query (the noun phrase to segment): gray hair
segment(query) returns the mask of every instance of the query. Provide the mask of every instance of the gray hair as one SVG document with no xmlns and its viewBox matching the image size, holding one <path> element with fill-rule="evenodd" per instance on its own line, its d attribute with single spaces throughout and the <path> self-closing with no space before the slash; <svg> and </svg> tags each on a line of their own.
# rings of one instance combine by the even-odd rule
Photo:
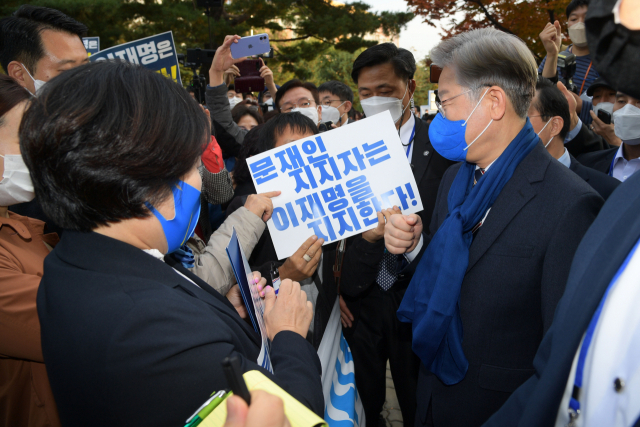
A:
<svg viewBox="0 0 640 427">
<path fill-rule="evenodd" d="M 534 57 L 523 41 L 516 36 L 491 28 L 486 28 L 467 32 L 441 42 L 431 52 L 431 59 L 434 64 L 442 68 L 449 67 L 453 69 L 458 83 L 462 86 L 473 90 L 473 96 L 476 100 L 480 96 L 479 91 L 482 87 L 497 86 L 503 89 L 519 117 L 526 117 L 529 106 L 534 96 L 538 73 Z"/>
</svg>

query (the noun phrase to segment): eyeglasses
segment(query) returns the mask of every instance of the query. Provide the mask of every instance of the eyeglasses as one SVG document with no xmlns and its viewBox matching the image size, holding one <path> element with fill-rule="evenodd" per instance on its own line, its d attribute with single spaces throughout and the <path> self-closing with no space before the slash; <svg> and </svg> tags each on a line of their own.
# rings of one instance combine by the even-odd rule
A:
<svg viewBox="0 0 640 427">
<path fill-rule="evenodd" d="M 291 112 L 291 110 L 297 107 L 300 108 L 307 108 L 313 105 L 315 105 L 315 101 L 311 99 L 307 98 L 300 98 L 300 99 L 295 102 L 296 103 L 288 102 L 284 104 L 280 107 L 281 112 L 286 113 Z"/>
<path fill-rule="evenodd" d="M 445 117 L 446 119 L 445 109 L 444 111 L 443 104 L 446 102 L 456 98 L 467 93 L 472 92 L 472 90 L 471 89 L 454 96 L 440 102 L 435 101 L 437 109 L 444 119 Z"/>
<path fill-rule="evenodd" d="M 334 102 L 340 102 L 344 103 L 342 100 L 338 99 L 328 99 L 323 101 L 322 101 L 321 105 L 326 106 L 324 107 L 329 107 Z"/>
</svg>

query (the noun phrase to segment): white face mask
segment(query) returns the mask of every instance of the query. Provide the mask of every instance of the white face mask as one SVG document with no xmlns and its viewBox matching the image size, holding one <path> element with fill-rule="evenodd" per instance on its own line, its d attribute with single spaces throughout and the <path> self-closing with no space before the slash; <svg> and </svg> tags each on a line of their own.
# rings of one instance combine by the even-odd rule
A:
<svg viewBox="0 0 640 427">
<path fill-rule="evenodd" d="M 601 102 L 599 103 L 593 107 L 594 112 L 597 116 L 598 111 L 602 110 L 609 113 L 610 114 L 612 114 L 613 110 L 614 104 L 609 102 Z"/>
<path fill-rule="evenodd" d="M 321 105 L 323 122 L 331 121 L 335 124 L 339 124 L 340 121 L 343 115 L 340 114 L 338 108 L 330 106 Z M 345 103 L 343 102 L 340 106 L 341 106 Z"/>
<path fill-rule="evenodd" d="M 404 109 L 402 103 L 408 91 L 408 82 L 402 99 L 391 97 L 374 96 L 360 101 L 362 108 L 367 118 L 384 111 L 390 111 L 393 121 L 396 122 L 401 119 L 401 118 L 409 104 Z"/>
<path fill-rule="evenodd" d="M 32 75 L 30 74 L 28 70 L 24 64 L 21 64 L 31 79 L 33 80 L 36 93 L 37 94 L 31 94 L 35 96 L 37 95 L 40 90 L 46 83 L 45 81 L 39 80 L 34 79 Z"/>
<path fill-rule="evenodd" d="M 547 122 L 540 131 L 536 134 L 540 137 L 540 135 L 548 125 L 551 121 L 553 119 L 549 119 Z M 545 144 L 545 148 L 547 148 L 550 143 L 553 139 L 554 137 L 552 136 L 550 140 L 549 140 L 547 144 Z"/>
<path fill-rule="evenodd" d="M 267 110 L 267 111 L 271 111 L 274 110 L 274 103 L 273 98 L 270 99 L 262 103 L 264 104 L 261 105 L 265 105 L 268 107 Z"/>
<path fill-rule="evenodd" d="M 232 97 L 234 98 L 229 98 L 229 100 L 230 108 L 232 109 L 241 102 L 242 102 L 242 99 L 237 97 Z"/>
<path fill-rule="evenodd" d="M 632 104 L 627 104 L 622 108 L 614 112 L 612 116 L 613 118 L 615 135 L 619 137 L 623 142 L 629 145 L 640 145 L 640 109 Z"/>
<path fill-rule="evenodd" d="M 319 121 L 319 115 L 316 107 L 312 106 L 313 107 L 303 108 L 299 108 L 297 107 L 291 110 L 291 112 L 298 112 L 305 116 L 309 118 L 317 125 Z"/>
<path fill-rule="evenodd" d="M 569 37 L 574 45 L 578 47 L 586 47 L 587 45 L 586 28 L 584 23 L 580 22 L 575 24 L 568 28 Z"/>
<path fill-rule="evenodd" d="M 3 178 L 0 182 L 0 206 L 11 206 L 17 204 L 31 201 L 35 198 L 34 189 L 28 169 L 24 163 L 21 155 L 8 155 L 4 156 L 0 155 L 4 160 L 4 169 Z"/>
</svg>

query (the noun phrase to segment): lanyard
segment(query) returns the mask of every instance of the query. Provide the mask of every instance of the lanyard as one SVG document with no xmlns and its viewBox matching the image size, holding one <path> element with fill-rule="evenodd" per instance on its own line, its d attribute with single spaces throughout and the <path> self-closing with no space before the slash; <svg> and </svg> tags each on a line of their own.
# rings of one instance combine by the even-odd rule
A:
<svg viewBox="0 0 640 427">
<path fill-rule="evenodd" d="M 575 420 L 580 416 L 580 396 L 583 383 L 585 363 L 595 330 L 605 302 L 611 289 L 625 270 L 630 260 L 640 244 L 640 240 L 638 240 L 609 284 L 588 326 L 580 351 L 577 365 L 573 389 L 568 409 L 570 421 L 568 425 L 575 426 Z"/>
<path fill-rule="evenodd" d="M 414 126 L 412 132 L 410 136 L 410 141 L 408 145 L 407 146 L 407 152 L 406 150 L 407 159 L 409 159 L 409 155 L 411 152 L 411 147 L 414 139 L 415 133 L 416 128 L 417 124 L 416 120 L 419 120 L 414 118 Z"/>
<path fill-rule="evenodd" d="M 583 89 L 587 78 L 588 78 L 590 70 L 592 66 L 592 61 L 591 61 L 584 77 L 583 80 L 580 90 L 580 94 L 582 94 Z"/>
</svg>

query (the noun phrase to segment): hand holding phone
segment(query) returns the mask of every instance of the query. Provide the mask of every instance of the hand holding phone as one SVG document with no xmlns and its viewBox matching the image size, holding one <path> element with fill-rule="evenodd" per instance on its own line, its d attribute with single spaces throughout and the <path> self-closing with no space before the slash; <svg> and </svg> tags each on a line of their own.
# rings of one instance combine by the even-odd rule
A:
<svg viewBox="0 0 640 427">
<path fill-rule="evenodd" d="M 231 44 L 231 51 L 232 57 L 236 59 L 256 55 L 268 53 L 271 49 L 269 42 L 269 36 L 265 33 L 252 36 L 240 38 L 237 43 Z"/>
</svg>

